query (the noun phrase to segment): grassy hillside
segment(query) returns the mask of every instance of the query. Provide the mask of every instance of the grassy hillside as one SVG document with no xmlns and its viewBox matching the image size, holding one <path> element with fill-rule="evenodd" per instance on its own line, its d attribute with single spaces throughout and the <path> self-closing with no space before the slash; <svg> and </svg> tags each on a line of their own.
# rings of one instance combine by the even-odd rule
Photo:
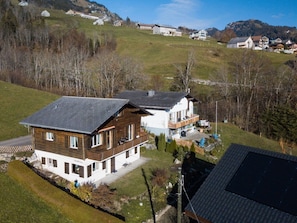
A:
<svg viewBox="0 0 297 223">
<path fill-rule="evenodd" d="M 196 78 L 206 79 L 219 68 L 223 65 L 228 63 L 232 55 L 236 54 L 241 51 L 237 49 L 227 49 L 225 44 L 219 44 L 214 40 L 203 41 L 191 40 L 186 34 L 182 37 L 168 37 L 157 35 L 153 35 L 151 31 L 138 30 L 134 27 L 115 27 L 107 23 L 102 26 L 94 26 L 91 20 L 81 18 L 77 16 L 70 16 L 65 14 L 65 12 L 56 10 L 49 10 L 52 16 L 46 19 L 46 23 L 50 26 L 52 30 L 59 30 L 59 33 L 64 32 L 70 28 L 76 28 L 81 31 L 86 33 L 90 38 L 103 38 L 103 35 L 113 35 L 117 41 L 117 52 L 123 56 L 128 56 L 136 59 L 143 64 L 145 73 L 149 75 L 159 75 L 165 77 L 171 77 L 176 73 L 173 64 L 186 62 L 188 53 L 191 49 L 195 51 L 197 65 L 193 72 L 193 77 Z M 267 55 L 276 66 L 281 64 L 290 59 L 294 59 L 294 55 L 290 55 L 262 52 L 258 52 Z"/>
<path fill-rule="evenodd" d="M 18 123 L 26 117 L 32 114 L 46 105 L 58 98 L 59 96 L 45 92 L 23 87 L 0 81 L 0 127 L 0 141 L 28 134 L 28 130 L 23 126 Z"/>
<path fill-rule="evenodd" d="M 8 174 L 11 179 L 4 178 L 0 173 L 0 178 L 10 182 L 11 184 L 5 195 L 5 200 L 1 199 L 0 209 L 4 212 L 13 215 L 1 222 L 76 222 L 100 222 L 119 223 L 123 221 L 110 215 L 93 208 L 83 203 L 59 189 L 55 187 L 48 182 L 37 175 L 20 161 L 14 161 L 9 163 Z M 7 210 L 8 206 L 6 205 L 10 196 L 10 202 L 17 203 L 21 210 L 15 210 L 16 207 L 12 206 Z M 17 212 L 24 216 L 12 216 Z M 18 197 L 17 195 L 22 192 L 22 196 Z M 1 190 L 0 196 L 4 196 L 2 192 Z M 0 213 L 0 220 L 3 219 Z"/>
</svg>

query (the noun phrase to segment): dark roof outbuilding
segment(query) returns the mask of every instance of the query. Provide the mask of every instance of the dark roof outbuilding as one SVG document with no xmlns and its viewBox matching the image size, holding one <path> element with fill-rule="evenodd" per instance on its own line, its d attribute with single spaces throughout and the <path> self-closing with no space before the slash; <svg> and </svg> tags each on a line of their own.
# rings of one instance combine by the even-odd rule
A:
<svg viewBox="0 0 297 223">
<path fill-rule="evenodd" d="M 129 99 L 132 103 L 137 105 L 142 108 L 149 109 L 156 109 L 165 110 L 170 109 L 180 101 L 183 97 L 191 98 L 195 101 L 198 101 L 197 100 L 193 98 L 186 92 L 164 92 L 149 90 L 151 91 L 125 91 L 115 96 L 115 98 Z"/>
<path fill-rule="evenodd" d="M 197 216 L 201 222 L 224 223 L 236 222 L 245 223 L 251 222 L 256 223 L 270 222 L 269 223 L 297 222 L 297 207 L 296 203 L 297 197 L 297 157 L 255 148 L 236 144 L 232 144 L 195 194 L 185 209 L 186 214 L 195 219 Z"/>
</svg>

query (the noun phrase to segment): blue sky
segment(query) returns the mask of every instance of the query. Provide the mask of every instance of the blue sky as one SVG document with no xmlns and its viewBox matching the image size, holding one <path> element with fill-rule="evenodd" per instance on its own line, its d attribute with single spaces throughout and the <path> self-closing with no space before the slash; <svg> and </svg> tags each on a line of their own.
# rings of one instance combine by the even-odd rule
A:
<svg viewBox="0 0 297 223">
<path fill-rule="evenodd" d="M 170 25 L 175 27 L 184 26 L 194 29 L 200 29 L 214 27 L 223 30 L 228 23 L 241 20 L 256 19 L 269 24 L 269 25 L 292 26 L 297 27 L 297 0 L 274 1 L 270 0 L 262 0 L 260 1 L 254 0 L 173 0 L 96 0 L 96 2 L 104 5 L 112 12 L 117 14 L 124 19 L 128 17 L 133 21 L 142 23 L 166 25 Z"/>
</svg>

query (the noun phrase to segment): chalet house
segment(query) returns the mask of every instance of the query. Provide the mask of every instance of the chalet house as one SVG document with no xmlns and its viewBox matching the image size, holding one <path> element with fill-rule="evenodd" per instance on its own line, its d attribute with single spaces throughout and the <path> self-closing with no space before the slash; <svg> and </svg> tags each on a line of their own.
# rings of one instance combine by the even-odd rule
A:
<svg viewBox="0 0 297 223">
<path fill-rule="evenodd" d="M 81 184 L 88 182 L 94 183 L 99 180 L 123 167 L 127 164 L 135 161 L 140 158 L 140 146 L 147 142 L 148 136 L 140 127 L 141 116 L 150 114 L 148 112 L 132 104 L 127 99 L 107 99 L 95 98 L 73 97 L 64 96 L 57 100 L 20 122 L 20 124 L 31 127 L 33 139 L 33 147 L 38 160 L 41 164 L 42 168 L 60 176 L 72 182 L 76 181 Z"/>
<path fill-rule="evenodd" d="M 297 157 L 288 155 L 236 144 L 232 144 L 221 159 L 208 176 L 192 198 L 190 203 L 185 208 L 185 214 L 202 223 L 219 223 L 223 222 L 258 223 L 269 222 L 269 223 L 292 222 L 297 222 L 297 209 L 296 202 L 297 180 Z"/>
<path fill-rule="evenodd" d="M 137 28 L 141 30 L 153 30 L 153 26 L 155 26 L 153 24 L 149 24 L 137 23 Z"/>
<path fill-rule="evenodd" d="M 255 46 L 254 45 L 253 41 L 251 37 L 234 37 L 236 38 L 232 38 L 227 44 L 227 48 L 246 48 L 251 49 Z"/>
<path fill-rule="evenodd" d="M 265 36 L 253 36 L 252 39 L 254 44 L 255 50 L 259 49 L 258 50 L 268 49 L 269 47 L 269 38 Z"/>
<path fill-rule="evenodd" d="M 189 37 L 190 39 L 201 40 L 206 40 L 207 38 L 207 31 L 203 29 L 198 31 L 197 31 L 190 34 Z"/>
<path fill-rule="evenodd" d="M 116 98 L 128 99 L 134 104 L 146 110 L 153 115 L 141 118 L 141 125 L 148 131 L 157 135 L 164 133 L 166 138 L 171 139 L 180 138 L 183 133 L 194 131 L 196 122 L 199 120 L 199 116 L 194 113 L 194 104 L 197 100 L 185 92 L 160 92 L 151 90 L 149 91 L 125 91 L 117 95 Z"/>
<path fill-rule="evenodd" d="M 153 27 L 153 34 L 161 35 L 166 36 L 182 36 L 182 32 L 178 31 L 176 28 L 169 26 L 163 26 L 155 24 Z"/>
</svg>

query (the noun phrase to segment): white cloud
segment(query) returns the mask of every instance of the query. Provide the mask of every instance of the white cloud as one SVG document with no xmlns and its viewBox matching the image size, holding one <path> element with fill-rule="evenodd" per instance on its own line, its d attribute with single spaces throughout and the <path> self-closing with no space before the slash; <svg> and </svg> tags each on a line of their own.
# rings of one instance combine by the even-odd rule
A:
<svg viewBox="0 0 297 223">
<path fill-rule="evenodd" d="M 162 4 L 157 8 L 156 13 L 157 11 L 157 16 L 155 22 L 155 23 L 165 25 L 169 25 L 177 27 L 180 26 L 185 26 L 189 28 L 194 28 L 198 29 L 208 27 L 211 23 L 211 21 L 203 20 L 204 19 L 199 19 L 199 14 L 198 12 L 201 8 L 201 0 L 171 0 L 171 2 L 167 4 Z"/>
</svg>

